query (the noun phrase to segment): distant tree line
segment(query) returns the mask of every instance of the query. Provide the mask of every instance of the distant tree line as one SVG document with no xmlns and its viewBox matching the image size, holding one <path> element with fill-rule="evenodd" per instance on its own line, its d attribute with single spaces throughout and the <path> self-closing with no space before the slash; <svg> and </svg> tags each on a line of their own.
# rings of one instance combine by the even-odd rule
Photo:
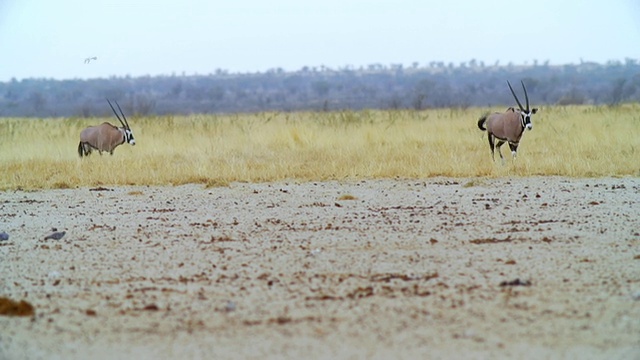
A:
<svg viewBox="0 0 640 360">
<path fill-rule="evenodd" d="M 348 67 L 337 69 L 308 67 L 292 72 L 277 69 L 256 73 L 230 73 L 222 69 L 208 75 L 172 76 L 115 77 L 84 80 L 23 79 L 0 83 L 0 117 L 21 116 L 35 117 L 68 116 L 88 117 L 109 115 L 111 111 L 104 98 L 118 100 L 127 113 L 138 115 L 312 110 L 323 111 L 350 109 L 421 109 L 438 107 L 501 106 L 513 106 L 514 102 L 506 84 L 508 79 L 520 93 L 519 79 L 526 83 L 531 102 L 536 106 L 554 104 L 615 104 L 640 101 L 640 64 L 635 58 L 622 61 L 610 61 L 605 64 L 590 62 L 565 65 L 551 65 L 534 61 L 532 65 L 494 64 L 490 65 L 474 60 L 458 64 L 434 62 L 421 66 L 416 62 L 410 66 L 374 64 L 357 68 Z"/>
</svg>

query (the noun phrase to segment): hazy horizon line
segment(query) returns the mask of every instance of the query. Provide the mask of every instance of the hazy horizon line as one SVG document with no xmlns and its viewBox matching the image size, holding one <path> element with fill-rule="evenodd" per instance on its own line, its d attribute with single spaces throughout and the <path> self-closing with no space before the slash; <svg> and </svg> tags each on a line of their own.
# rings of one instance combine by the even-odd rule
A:
<svg viewBox="0 0 640 360">
<path fill-rule="evenodd" d="M 125 73 L 91 77 L 82 76 L 72 77 L 38 76 L 33 76 L 17 78 L 13 76 L 6 80 L 0 80 L 0 83 L 28 80 L 54 80 L 58 81 L 71 80 L 91 80 L 121 78 L 156 77 L 178 77 L 224 75 L 253 75 L 266 74 L 275 72 L 282 73 L 319 72 L 340 71 L 372 71 L 401 69 L 409 70 L 442 69 L 441 63 L 446 68 L 458 68 L 462 67 L 471 68 L 531 67 L 544 66 L 555 67 L 585 65 L 611 66 L 616 65 L 627 65 L 629 61 L 640 63 L 640 58 L 625 57 L 621 59 L 610 59 L 603 62 L 579 59 L 579 62 L 553 63 L 547 59 L 542 61 L 535 59 L 521 63 L 510 61 L 503 63 L 498 60 L 491 62 L 475 59 L 460 62 L 437 60 L 423 62 L 415 61 L 408 63 L 395 62 L 389 63 L 374 62 L 358 65 L 349 64 L 333 67 L 322 64 L 318 65 L 306 65 L 295 70 L 287 69 L 277 66 L 255 71 L 237 71 L 221 68 L 216 68 L 208 72 L 204 72 L 180 70 L 172 71 L 170 73 L 140 74 Z M 373 66 L 377 67 L 374 69 L 367 69 Z M 440 64 L 434 68 L 433 64 Z M 91 66 L 90 63 L 83 66 Z M 475 61 L 474 65 L 469 65 Z"/>
</svg>

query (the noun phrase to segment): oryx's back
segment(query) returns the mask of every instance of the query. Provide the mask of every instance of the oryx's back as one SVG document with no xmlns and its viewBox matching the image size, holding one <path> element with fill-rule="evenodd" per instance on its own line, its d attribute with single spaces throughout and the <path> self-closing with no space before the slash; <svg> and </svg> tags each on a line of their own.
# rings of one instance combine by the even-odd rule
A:
<svg viewBox="0 0 640 360">
<path fill-rule="evenodd" d="M 124 142 L 124 136 L 121 130 L 115 126 L 107 122 L 105 122 L 99 125 L 88 127 L 81 132 L 79 141 L 88 143 L 93 147 L 102 151 L 110 152 Z"/>
<path fill-rule="evenodd" d="M 80 136 L 80 140 L 87 140 L 93 137 L 108 135 L 110 129 L 116 129 L 118 128 L 107 122 L 102 123 L 102 124 L 94 126 L 90 126 L 81 131 Z"/>
</svg>

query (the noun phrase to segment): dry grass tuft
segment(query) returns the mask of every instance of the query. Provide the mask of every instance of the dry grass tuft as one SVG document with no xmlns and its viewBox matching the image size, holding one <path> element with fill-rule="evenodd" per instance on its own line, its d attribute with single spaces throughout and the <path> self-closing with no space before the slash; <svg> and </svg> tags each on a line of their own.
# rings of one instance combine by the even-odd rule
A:
<svg viewBox="0 0 640 360">
<path fill-rule="evenodd" d="M 462 185 L 462 187 L 467 188 L 477 186 L 480 184 L 480 181 L 473 179 L 475 180 L 470 180 L 466 182 Z"/>
<path fill-rule="evenodd" d="M 344 194 L 346 195 L 342 195 L 336 200 L 357 200 L 357 197 L 354 196 L 349 194 Z"/>
<path fill-rule="evenodd" d="M 150 117 L 129 119 L 137 141 L 137 146 L 121 145 L 112 156 L 93 154 L 88 158 L 79 159 L 76 151 L 80 131 L 86 126 L 100 123 L 106 119 L 42 119 L 0 118 L 0 189 L 30 189 L 112 185 L 173 185 L 196 183 L 209 187 L 227 186 L 232 182 L 256 182 L 294 180 L 302 181 L 385 178 L 468 177 L 489 177 L 551 175 L 586 177 L 640 175 L 640 116 L 639 105 L 627 105 L 613 108 L 585 106 L 543 108 L 533 119 L 534 129 L 523 136 L 516 161 L 512 161 L 507 146 L 502 147 L 507 162 L 492 162 L 485 133 L 478 130 L 475 122 L 486 109 L 444 109 L 421 111 L 366 111 L 279 113 L 264 113 L 222 116 L 205 115 Z"/>
<path fill-rule="evenodd" d="M 206 179 L 206 180 L 202 182 L 205 184 L 205 188 L 227 187 L 229 187 L 230 183 L 229 182 L 225 180 L 212 178 L 213 179 Z"/>
</svg>

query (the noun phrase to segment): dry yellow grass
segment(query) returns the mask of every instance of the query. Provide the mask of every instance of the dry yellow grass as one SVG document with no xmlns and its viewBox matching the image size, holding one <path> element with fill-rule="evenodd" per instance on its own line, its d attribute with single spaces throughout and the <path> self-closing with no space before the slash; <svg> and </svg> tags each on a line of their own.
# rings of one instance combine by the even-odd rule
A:
<svg viewBox="0 0 640 360">
<path fill-rule="evenodd" d="M 517 161 L 512 161 L 508 146 L 503 146 L 506 163 L 492 162 L 485 134 L 476 127 L 477 118 L 488 109 L 405 111 L 363 111 L 353 112 L 265 113 L 221 116 L 205 115 L 130 118 L 137 144 L 134 148 L 127 144 L 117 147 L 113 156 L 95 154 L 81 160 L 76 152 L 80 131 L 86 126 L 100 123 L 106 119 L 56 118 L 52 119 L 0 118 L 0 189 L 65 188 L 83 186 L 136 184 L 161 185 L 169 184 L 202 183 L 208 186 L 222 186 L 234 181 L 258 182 L 284 180 L 318 180 L 374 178 L 421 178 L 437 176 L 466 177 L 484 177 L 550 175 L 581 177 L 640 175 L 640 105 L 626 105 L 619 107 L 545 107 L 533 118 L 534 128 L 521 140 Z"/>
</svg>

